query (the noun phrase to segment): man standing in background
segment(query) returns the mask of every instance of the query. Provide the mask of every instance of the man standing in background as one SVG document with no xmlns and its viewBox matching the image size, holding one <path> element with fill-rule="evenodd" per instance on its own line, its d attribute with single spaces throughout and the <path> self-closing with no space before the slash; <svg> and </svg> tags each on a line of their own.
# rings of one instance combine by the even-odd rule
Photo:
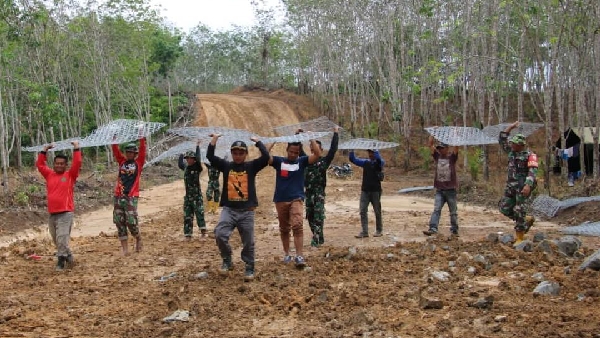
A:
<svg viewBox="0 0 600 338">
<path fill-rule="evenodd" d="M 383 167 L 385 163 L 381 157 L 377 149 L 368 149 L 368 158 L 366 159 L 355 157 L 354 150 L 350 151 L 349 156 L 349 160 L 356 165 L 363 168 L 363 173 L 361 187 L 360 206 L 361 232 L 354 237 L 359 238 L 364 238 L 369 236 L 368 231 L 368 205 L 372 204 L 374 210 L 376 221 L 376 231 L 373 236 L 378 237 L 382 237 L 382 221 L 381 198 L 382 191 L 381 182 L 383 178 L 382 174 Z"/>
</svg>

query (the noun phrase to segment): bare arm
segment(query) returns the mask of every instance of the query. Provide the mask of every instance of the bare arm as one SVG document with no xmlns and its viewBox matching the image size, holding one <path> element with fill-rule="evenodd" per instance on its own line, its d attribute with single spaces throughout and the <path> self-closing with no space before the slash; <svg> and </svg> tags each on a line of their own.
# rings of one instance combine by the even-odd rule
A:
<svg viewBox="0 0 600 338">
<path fill-rule="evenodd" d="M 313 151 L 313 153 L 309 156 L 308 161 L 309 164 L 312 164 L 318 161 L 321 155 L 321 151 L 320 148 L 314 139 L 311 139 L 310 141 Z"/>
</svg>

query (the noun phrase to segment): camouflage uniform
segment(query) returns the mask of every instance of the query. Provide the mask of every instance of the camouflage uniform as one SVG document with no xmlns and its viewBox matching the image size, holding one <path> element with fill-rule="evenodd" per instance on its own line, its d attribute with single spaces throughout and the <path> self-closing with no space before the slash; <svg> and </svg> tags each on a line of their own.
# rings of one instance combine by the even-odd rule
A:
<svg viewBox="0 0 600 338">
<path fill-rule="evenodd" d="M 528 202 L 536 185 L 537 163 L 537 155 L 529 150 L 524 150 L 520 152 L 513 152 L 508 141 L 508 134 L 505 132 L 501 132 L 499 138 L 499 142 L 502 148 L 508 155 L 508 176 L 503 198 L 500 200 L 499 205 L 500 212 L 516 222 L 515 229 L 518 232 L 526 232 L 529 230 L 526 224 L 526 212 Z M 510 143 L 525 144 L 525 137 L 519 134 L 510 139 Z M 520 192 L 525 185 L 529 185 L 531 189 L 530 195 L 526 197 Z"/>
<path fill-rule="evenodd" d="M 210 165 L 206 164 L 208 169 L 208 185 L 206 193 L 206 197 L 207 201 L 219 202 L 219 198 L 220 194 L 219 189 L 220 188 L 219 183 L 219 178 L 220 174 L 219 170 Z"/>
<path fill-rule="evenodd" d="M 199 160 L 200 156 L 200 151 L 198 146 L 195 155 L 191 153 L 186 154 L 185 158 L 190 157 L 195 157 L 196 161 L 193 165 L 187 165 L 184 161 L 184 156 L 180 155 L 178 164 L 180 169 L 184 170 L 184 181 L 186 193 L 184 197 L 184 235 L 189 238 L 193 233 L 193 226 L 194 214 L 196 217 L 198 226 L 203 234 L 206 232 L 206 226 L 204 216 L 203 196 L 202 195 L 199 177 L 202 170 L 201 164 Z"/>
<path fill-rule="evenodd" d="M 339 135 L 335 133 L 329 150 L 327 156 L 320 157 L 318 161 L 308 166 L 305 171 L 305 208 L 306 214 L 313 237 L 311 244 L 313 246 L 324 244 L 324 240 L 323 229 L 325 217 L 325 192 L 327 171 L 337 150 Z"/>
<path fill-rule="evenodd" d="M 128 235 L 128 229 L 132 236 L 138 237 L 140 232 L 139 230 L 137 206 L 138 204 L 138 197 L 120 196 L 115 196 L 113 200 L 113 205 L 114 209 L 113 216 L 113 221 L 117 228 L 118 235 L 119 239 L 126 239 Z"/>
</svg>

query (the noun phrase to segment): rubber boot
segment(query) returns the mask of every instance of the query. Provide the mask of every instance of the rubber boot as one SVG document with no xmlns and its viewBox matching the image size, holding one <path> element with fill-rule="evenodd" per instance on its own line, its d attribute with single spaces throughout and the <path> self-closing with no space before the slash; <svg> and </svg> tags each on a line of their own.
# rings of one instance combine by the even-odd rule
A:
<svg viewBox="0 0 600 338">
<path fill-rule="evenodd" d="M 213 213 L 216 214 L 217 214 L 219 205 L 219 202 L 212 201 L 214 202 L 212 202 L 213 204 Z"/>
<path fill-rule="evenodd" d="M 516 246 L 520 244 L 524 239 L 525 232 L 523 231 L 516 231 L 516 239 L 513 245 L 514 246 Z"/>
<path fill-rule="evenodd" d="M 535 221 L 535 217 L 533 216 L 526 216 L 525 219 L 525 233 L 527 233 L 533 225 Z"/>
</svg>

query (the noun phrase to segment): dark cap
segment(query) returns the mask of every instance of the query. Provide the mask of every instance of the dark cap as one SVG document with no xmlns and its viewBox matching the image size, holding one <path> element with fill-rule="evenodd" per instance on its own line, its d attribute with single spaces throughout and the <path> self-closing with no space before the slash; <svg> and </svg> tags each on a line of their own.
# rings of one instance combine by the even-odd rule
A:
<svg viewBox="0 0 600 338">
<path fill-rule="evenodd" d="M 447 146 L 449 145 L 445 143 L 441 143 L 437 145 L 436 148 L 437 149 L 441 149 L 449 147 Z"/>
<path fill-rule="evenodd" d="M 238 149 L 246 151 L 248 151 L 248 148 L 245 142 L 241 141 L 235 141 L 231 146 L 230 150 Z"/>
</svg>

